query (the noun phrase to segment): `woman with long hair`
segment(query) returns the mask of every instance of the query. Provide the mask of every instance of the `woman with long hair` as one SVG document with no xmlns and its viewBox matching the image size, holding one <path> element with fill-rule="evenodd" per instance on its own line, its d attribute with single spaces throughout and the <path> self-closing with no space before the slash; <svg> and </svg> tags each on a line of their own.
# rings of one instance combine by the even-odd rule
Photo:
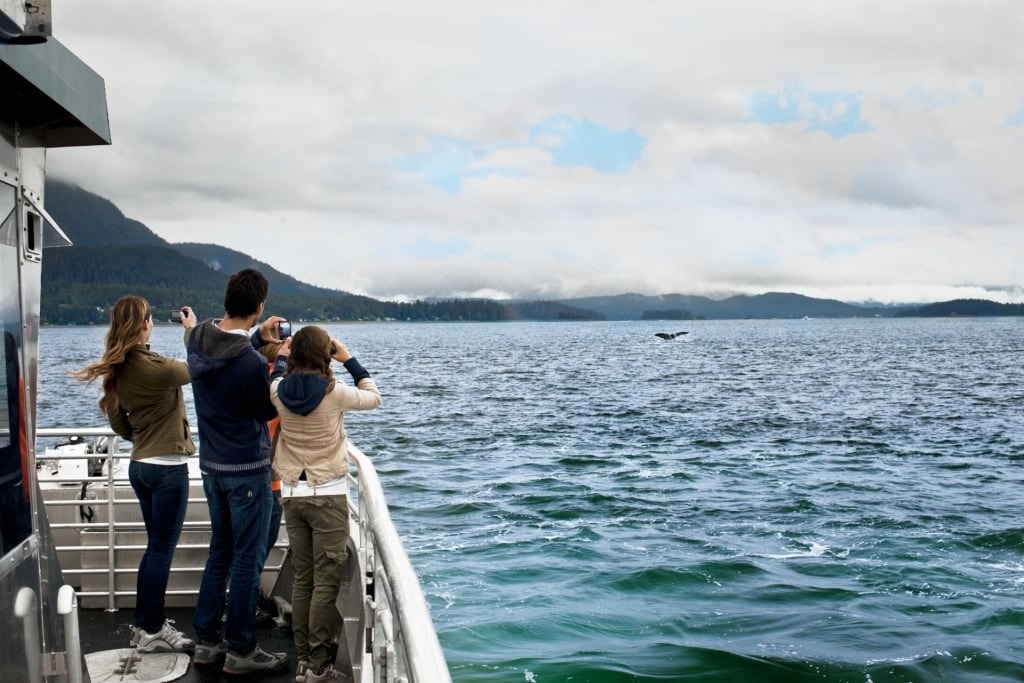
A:
<svg viewBox="0 0 1024 683">
<path fill-rule="evenodd" d="M 165 596 L 173 557 L 185 519 L 189 490 L 187 458 L 196 452 L 185 408 L 182 386 L 191 382 L 186 362 L 164 357 L 149 349 L 149 340 L 154 326 L 151 308 L 145 299 L 137 296 L 124 296 L 113 305 L 103 358 L 75 372 L 75 378 L 89 383 L 102 378 L 102 395 L 98 404 L 118 436 L 133 443 L 129 470 L 129 480 L 138 498 L 148 537 L 146 549 L 138 569 L 135 613 L 131 643 L 140 652 L 178 652 L 192 649 L 195 645 L 164 616 Z M 195 326 L 195 316 L 183 316 L 182 325 Z"/>
<path fill-rule="evenodd" d="M 332 642 L 340 620 L 335 604 L 340 590 L 341 568 L 346 559 L 349 522 L 347 496 L 348 463 L 344 417 L 345 411 L 374 409 L 381 404 L 381 395 L 372 378 L 339 340 L 333 339 L 318 326 L 305 326 L 292 336 L 285 377 L 272 381 L 270 394 L 281 419 L 273 466 L 282 482 L 282 500 L 294 574 L 292 598 L 293 633 L 299 661 L 296 679 L 311 682 L 351 680 L 334 668 L 336 653 Z M 356 384 L 355 388 L 335 379 L 331 369 L 331 359 L 342 362 Z"/>
</svg>

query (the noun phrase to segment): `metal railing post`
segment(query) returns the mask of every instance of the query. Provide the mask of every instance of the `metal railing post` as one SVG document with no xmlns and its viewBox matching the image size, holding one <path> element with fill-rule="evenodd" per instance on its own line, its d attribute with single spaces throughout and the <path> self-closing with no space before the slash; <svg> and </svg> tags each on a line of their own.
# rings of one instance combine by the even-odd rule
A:
<svg viewBox="0 0 1024 683">
<path fill-rule="evenodd" d="M 58 590 L 57 605 L 57 612 L 64 617 L 67 665 L 69 683 L 83 683 L 82 657 L 78 615 L 78 601 L 73 587 L 65 584 Z"/>
<path fill-rule="evenodd" d="M 27 668 L 30 682 L 41 681 L 41 650 L 39 617 L 35 593 L 30 587 L 22 587 L 16 596 L 14 608 L 15 616 L 22 619 L 26 654 Z"/>
<path fill-rule="evenodd" d="M 108 442 L 107 455 L 107 512 L 108 520 L 107 524 L 108 546 L 108 612 L 117 611 L 116 594 L 116 561 L 115 536 L 116 532 L 115 513 L 115 501 L 116 493 L 114 482 L 115 462 L 114 457 L 116 452 L 114 446 L 120 447 L 115 438 L 114 443 Z"/>
</svg>

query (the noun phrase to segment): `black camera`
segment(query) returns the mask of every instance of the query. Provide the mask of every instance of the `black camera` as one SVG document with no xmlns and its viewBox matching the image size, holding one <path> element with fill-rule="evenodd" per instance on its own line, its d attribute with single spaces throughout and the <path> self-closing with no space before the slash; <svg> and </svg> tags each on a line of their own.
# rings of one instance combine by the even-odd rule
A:
<svg viewBox="0 0 1024 683">
<path fill-rule="evenodd" d="M 290 321 L 285 320 L 279 322 L 277 328 L 278 338 L 283 341 L 292 334 Z"/>
<path fill-rule="evenodd" d="M 170 322 L 175 323 L 180 323 L 182 320 L 182 310 L 180 309 L 170 310 Z"/>
<path fill-rule="evenodd" d="M 334 343 L 331 343 L 329 349 L 330 355 L 333 356 L 336 352 L 337 354 L 337 349 Z"/>
</svg>

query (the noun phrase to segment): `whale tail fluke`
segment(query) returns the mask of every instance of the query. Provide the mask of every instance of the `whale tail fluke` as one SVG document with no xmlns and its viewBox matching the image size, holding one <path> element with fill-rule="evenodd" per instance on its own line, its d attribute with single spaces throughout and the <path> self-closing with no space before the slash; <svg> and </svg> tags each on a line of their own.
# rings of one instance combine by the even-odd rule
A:
<svg viewBox="0 0 1024 683">
<path fill-rule="evenodd" d="M 656 336 L 664 340 L 668 340 L 673 339 L 679 336 L 688 334 L 688 331 L 681 331 L 674 333 L 669 333 L 661 332 L 655 333 L 655 337 Z"/>
</svg>

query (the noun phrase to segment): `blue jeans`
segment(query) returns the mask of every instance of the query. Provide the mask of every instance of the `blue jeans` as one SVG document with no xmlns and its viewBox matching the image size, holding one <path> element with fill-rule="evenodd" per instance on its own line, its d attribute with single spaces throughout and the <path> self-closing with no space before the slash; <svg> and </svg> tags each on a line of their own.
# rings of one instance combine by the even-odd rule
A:
<svg viewBox="0 0 1024 683">
<path fill-rule="evenodd" d="M 186 464 L 165 466 L 132 460 L 129 466 L 129 480 L 138 499 L 148 536 L 146 549 L 138 569 L 134 624 L 151 634 L 163 627 L 165 597 L 173 556 L 179 540 L 186 513 L 189 492 L 188 469 Z"/>
<path fill-rule="evenodd" d="M 254 624 L 260 591 L 260 578 L 266 558 L 270 516 L 273 504 L 269 472 L 243 475 L 203 475 L 203 483 L 208 505 L 212 530 L 209 555 L 201 582 L 193 623 L 196 637 L 205 642 L 221 642 L 221 619 L 227 602 L 224 638 L 230 651 L 246 655 L 256 647 Z M 230 577 L 230 593 L 226 592 Z"/>
<path fill-rule="evenodd" d="M 273 501 L 273 506 L 270 518 L 267 546 L 267 552 L 268 556 L 278 540 L 283 513 L 283 509 L 281 501 L 281 491 L 272 491 Z"/>
</svg>

